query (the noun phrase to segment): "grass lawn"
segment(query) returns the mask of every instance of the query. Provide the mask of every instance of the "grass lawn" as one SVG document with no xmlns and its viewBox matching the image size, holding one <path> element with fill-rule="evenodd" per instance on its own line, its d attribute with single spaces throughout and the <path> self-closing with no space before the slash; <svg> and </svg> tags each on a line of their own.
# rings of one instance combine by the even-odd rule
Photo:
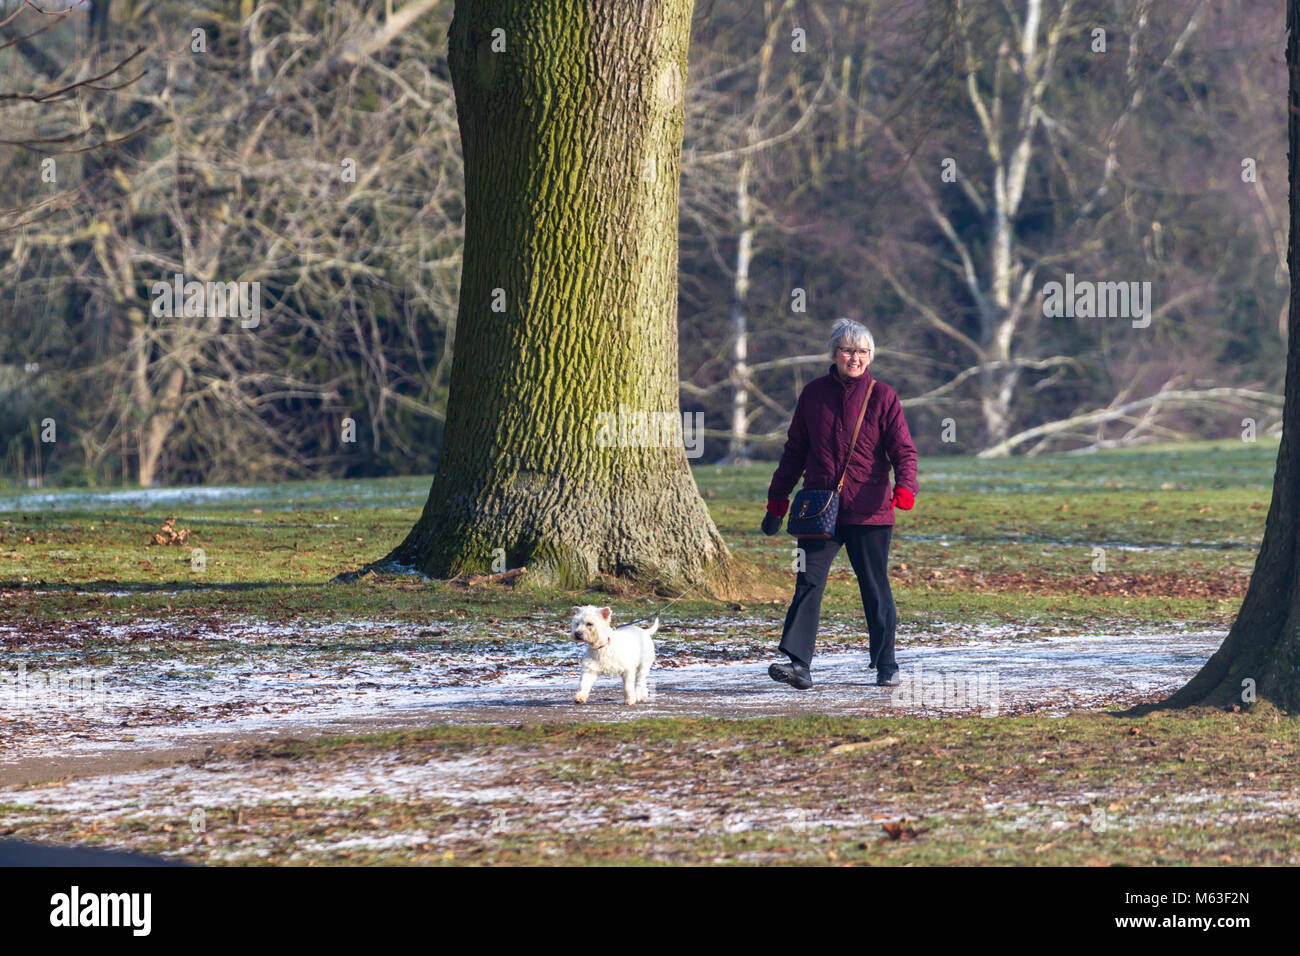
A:
<svg viewBox="0 0 1300 956">
<path fill-rule="evenodd" d="M 1046 619 L 1076 627 L 1094 621 L 1223 625 L 1235 612 L 1255 559 L 1270 495 L 1276 441 L 1222 442 L 1110 452 L 1086 457 L 1058 456 L 987 461 L 966 457 L 922 459 L 916 509 L 899 515 L 891 552 L 891 573 L 901 625 L 958 617 L 973 623 Z M 352 587 L 328 586 L 330 577 L 382 556 L 414 523 L 430 482 L 423 477 L 184 490 L 151 497 L 133 491 L 29 492 L 0 496 L 0 614 L 13 621 L 119 618 L 189 613 L 249 614 L 271 619 L 373 616 L 417 620 L 451 609 L 469 615 L 508 615 L 562 606 L 576 596 L 569 592 L 494 590 L 485 594 L 412 579 L 369 580 Z M 757 531 L 772 465 L 697 467 L 695 478 L 731 549 L 764 567 L 789 573 L 794 540 L 784 533 L 769 539 Z M 830 615 L 861 615 L 852 573 L 842 555 L 832 572 L 823 609 Z M 148 542 L 168 518 L 191 533 L 185 546 L 155 546 Z M 718 609 L 716 604 L 689 598 L 678 606 L 684 616 Z M 203 570 L 195 569 L 193 548 L 203 551 Z M 1106 571 L 1093 570 L 1101 548 Z"/>
<path fill-rule="evenodd" d="M 685 863 L 1143 865 L 1214 864 L 1295 864 L 1300 856 L 1296 760 L 1300 726 L 1291 719 L 1208 712 L 1129 719 L 1101 712 L 1053 718 L 939 720 L 818 718 L 740 721 L 668 720 L 611 724 L 452 726 L 374 735 L 222 748 L 162 776 L 81 782 L 64 807 L 32 808 L 24 791 L 6 793 L 0 814 L 9 835 L 120 847 L 224 864 Z M 273 780 L 279 795 L 252 802 L 245 794 Z M 199 792 L 215 781 L 232 797 L 220 805 Z M 438 769 L 437 789 L 423 791 L 413 780 Z M 387 792 L 373 793 L 380 779 L 405 781 Z"/>
<path fill-rule="evenodd" d="M 127 847 L 220 863 L 786 862 L 896 864 L 1300 863 L 1297 762 L 1300 726 L 1271 712 L 1234 714 L 1200 711 L 1135 718 L 1083 711 L 1061 717 L 694 719 L 433 727 L 360 737 L 227 745 L 172 768 L 0 792 L 0 835 Z M 464 629 L 427 632 L 442 652 L 514 641 L 553 614 L 558 635 L 570 603 L 611 603 L 625 620 L 659 607 L 666 596 L 452 586 L 408 576 L 330 586 L 330 577 L 379 557 L 411 527 L 424 500 L 427 477 L 155 492 L 74 489 L 0 492 L 0 663 L 5 673 L 55 654 L 64 666 L 131 660 L 146 668 L 155 654 L 215 669 L 231 647 L 189 648 L 186 627 L 248 621 L 279 625 L 375 622 L 463 622 Z M 984 460 L 960 457 L 922 458 L 916 509 L 898 515 L 890 562 L 901 640 L 912 630 L 1014 625 L 1030 635 L 1228 628 L 1246 588 L 1268 507 L 1277 442 L 1265 440 L 1150 447 L 1090 455 Z M 696 468 L 697 483 L 731 548 L 789 580 L 792 538 L 758 533 L 770 464 Z M 832 572 L 823 609 L 827 645 L 865 643 L 856 584 L 842 555 Z M 719 615 L 769 631 L 784 615 L 784 601 L 717 603 L 691 596 L 669 612 L 679 628 Z M 184 547 L 148 543 L 170 518 L 190 534 Z M 174 632 L 132 642 L 133 621 L 174 624 Z M 352 651 L 380 653 L 384 637 L 362 628 Z"/>
</svg>

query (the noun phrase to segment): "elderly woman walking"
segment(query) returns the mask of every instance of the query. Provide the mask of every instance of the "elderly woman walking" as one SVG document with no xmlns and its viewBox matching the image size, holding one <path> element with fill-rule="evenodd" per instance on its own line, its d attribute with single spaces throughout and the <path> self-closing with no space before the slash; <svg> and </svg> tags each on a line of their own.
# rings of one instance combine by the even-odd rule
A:
<svg viewBox="0 0 1300 956">
<path fill-rule="evenodd" d="M 834 323 L 830 343 L 832 364 L 827 374 L 809 383 L 799 396 L 784 449 L 768 491 L 767 514 L 761 525 L 764 534 L 776 534 L 789 508 L 789 495 L 802 474 L 807 490 L 834 490 L 841 481 L 837 515 L 828 537 L 799 537 L 805 559 L 785 621 L 779 648 L 791 661 L 772 664 L 768 672 L 773 679 L 803 690 L 813 686 L 810 672 L 823 594 L 830 566 L 841 545 L 845 546 L 859 586 L 869 634 L 870 666 L 877 670 L 877 685 L 890 686 L 898 684 L 894 647 L 896 611 L 886 572 L 895 508 L 911 509 L 917 489 L 917 456 L 896 391 L 887 384 L 873 379 L 868 370 L 875 344 L 867 327 L 843 317 Z M 891 465 L 894 488 L 890 490 Z"/>
</svg>

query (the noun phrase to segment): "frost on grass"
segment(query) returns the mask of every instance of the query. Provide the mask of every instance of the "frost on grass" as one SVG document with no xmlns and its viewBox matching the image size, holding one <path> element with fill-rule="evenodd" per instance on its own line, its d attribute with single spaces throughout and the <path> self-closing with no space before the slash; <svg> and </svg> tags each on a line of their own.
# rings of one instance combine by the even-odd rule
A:
<svg viewBox="0 0 1300 956">
<path fill-rule="evenodd" d="M 337 732 L 382 720 L 386 725 L 583 719 L 603 721 L 660 716 L 767 716 L 809 713 L 933 717 L 1036 713 L 1128 706 L 1180 687 L 1221 644 L 1221 632 L 1194 632 L 1032 637 L 1015 629 L 938 627 L 921 635 L 901 634 L 897 647 L 903 685 L 893 690 L 876 687 L 862 637 L 824 642 L 813 668 L 815 688 L 806 694 L 773 682 L 765 675 L 780 628 L 763 641 L 750 622 L 711 617 L 662 631 L 647 705 L 625 708 L 617 681 L 601 681 L 585 708 L 571 701 L 583 653 L 542 614 L 511 621 L 410 623 L 368 620 L 301 625 L 248 620 L 97 622 L 72 622 L 30 638 L 19 625 L 0 626 L 0 768 L 45 755 L 69 762 L 106 753 L 174 748 L 195 741 Z"/>
<path fill-rule="evenodd" d="M 0 792 L 0 824 L 24 839 L 84 841 L 211 862 L 424 861 L 497 853 L 522 844 L 545 856 L 547 841 L 624 843 L 639 840 L 670 854 L 694 841 L 753 838 L 755 850 L 735 849 L 733 859 L 765 859 L 758 847 L 773 840 L 809 853 L 847 839 L 865 847 L 888 843 L 890 828 L 914 831 L 914 838 L 962 845 L 974 833 L 1004 832 L 1012 844 L 1047 849 L 1063 842 L 1091 846 L 1095 837 L 1181 827 L 1219 846 L 1238 827 L 1251 823 L 1284 834 L 1300 808 L 1294 789 L 1198 786 L 1172 795 L 1164 778 L 1095 781 L 1091 771 L 1067 777 L 1052 773 L 951 781 L 913 790 L 902 771 L 911 758 L 882 766 L 876 754 L 847 761 L 822 744 L 796 754 L 782 744 L 726 740 L 683 747 L 631 740 L 588 741 L 580 737 L 554 743 L 485 745 L 470 753 L 450 751 L 443 745 L 335 750 L 320 756 L 221 754 L 188 764 Z"/>
</svg>

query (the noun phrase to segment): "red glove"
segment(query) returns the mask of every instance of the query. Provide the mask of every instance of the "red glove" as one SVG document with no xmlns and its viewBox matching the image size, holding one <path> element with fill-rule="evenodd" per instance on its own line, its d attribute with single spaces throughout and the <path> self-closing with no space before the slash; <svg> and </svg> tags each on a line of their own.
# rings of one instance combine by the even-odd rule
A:
<svg viewBox="0 0 1300 956">
<path fill-rule="evenodd" d="M 788 498 L 778 501 L 769 500 L 767 503 L 767 514 L 780 518 L 785 516 L 788 510 L 789 504 Z"/>
<path fill-rule="evenodd" d="M 913 493 L 906 489 L 896 487 L 890 503 L 892 507 L 897 507 L 903 510 L 911 510 L 914 504 L 914 497 Z"/>
</svg>

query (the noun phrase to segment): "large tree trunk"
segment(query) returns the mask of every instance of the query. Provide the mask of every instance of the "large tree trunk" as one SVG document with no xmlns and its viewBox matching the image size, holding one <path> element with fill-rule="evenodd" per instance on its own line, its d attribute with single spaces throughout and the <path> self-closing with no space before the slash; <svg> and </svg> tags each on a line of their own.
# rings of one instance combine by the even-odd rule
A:
<svg viewBox="0 0 1300 956">
<path fill-rule="evenodd" d="M 457 4 L 449 35 L 449 57 L 463 147 L 466 197 L 465 246 L 446 428 L 435 477 L 420 521 L 386 559 L 440 578 L 522 564 L 533 582 L 582 587 L 604 572 L 673 586 L 708 579 L 732 562 L 699 494 L 680 439 L 677 348 L 677 215 L 684 86 L 693 0 L 478 0 Z M 621 412 L 674 415 L 677 437 L 665 448 L 646 441 L 624 446 L 601 441 L 601 417 Z"/>
<path fill-rule="evenodd" d="M 1300 305 L 1295 278 L 1300 274 L 1296 246 L 1298 160 L 1300 137 L 1297 114 L 1300 105 L 1300 0 L 1287 0 L 1289 91 L 1289 163 L 1291 228 L 1288 251 L 1291 291 L 1283 428 L 1275 474 L 1274 487 L 1263 538 L 1252 578 L 1238 616 L 1225 642 L 1188 684 L 1163 703 L 1167 706 L 1250 704 L 1254 700 L 1267 701 L 1293 714 L 1300 706 L 1300 523 L 1296 523 L 1300 510 Z"/>
</svg>

